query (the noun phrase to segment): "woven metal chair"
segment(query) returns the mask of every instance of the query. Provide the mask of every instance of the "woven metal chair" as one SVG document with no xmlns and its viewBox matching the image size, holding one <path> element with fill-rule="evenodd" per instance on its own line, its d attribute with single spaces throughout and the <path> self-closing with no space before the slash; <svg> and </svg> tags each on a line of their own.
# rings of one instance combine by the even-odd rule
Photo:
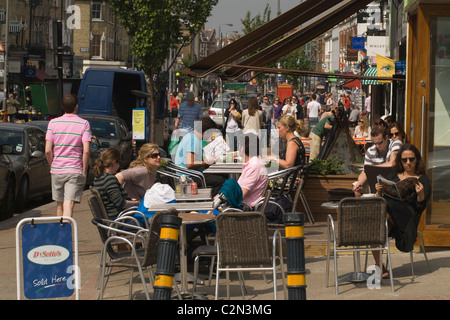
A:
<svg viewBox="0 0 450 320">
<path fill-rule="evenodd" d="M 344 198 L 339 202 L 339 206 L 337 220 L 337 232 L 331 215 L 328 216 L 328 242 L 326 266 L 326 282 L 328 286 L 329 275 L 330 251 L 333 251 L 334 263 L 334 281 L 337 295 L 339 293 L 338 288 L 339 282 L 343 282 L 346 278 L 342 277 L 338 280 L 337 253 L 354 251 L 354 259 L 359 258 L 355 254 L 360 252 L 369 250 L 382 252 L 386 249 L 388 262 L 391 287 L 392 291 L 394 291 L 388 233 L 386 214 L 386 201 L 380 197 L 371 197 L 369 198 Z M 351 275 L 361 280 L 359 270 L 355 270 Z M 333 242 L 333 248 L 330 247 L 331 241 Z M 355 280 L 352 276 L 349 280 Z M 374 246 L 369 249 L 368 246 Z M 355 263 L 355 269 L 358 264 Z M 381 264 L 379 269 L 382 270 Z"/>
<path fill-rule="evenodd" d="M 259 212 L 223 212 L 216 217 L 216 225 L 217 255 L 216 281 L 215 298 L 217 301 L 219 290 L 219 276 L 221 271 L 226 271 L 227 277 L 227 298 L 230 298 L 229 281 L 228 272 L 251 271 L 271 271 L 273 275 L 274 297 L 277 300 L 277 265 L 276 260 L 278 259 L 281 270 L 283 286 L 285 293 L 284 271 L 281 238 L 277 229 L 274 233 L 271 248 L 266 221 L 266 217 Z"/>
<path fill-rule="evenodd" d="M 93 197 L 88 198 L 88 203 L 94 218 L 101 219 L 111 219 L 108 215 L 100 194 L 98 190 L 90 186 L 90 190 Z M 143 219 L 144 223 L 143 227 L 148 228 L 147 218 L 145 216 L 142 212 L 136 210 L 137 207 L 130 207 L 120 212 L 118 216 L 115 220 L 130 223 L 135 225 L 139 225 L 139 221 L 133 215 L 140 215 Z"/>
<path fill-rule="evenodd" d="M 148 269 L 150 281 L 153 285 L 154 277 L 153 270 L 157 263 L 161 224 L 160 225 L 161 215 L 168 214 L 177 214 L 172 211 L 156 212 L 150 221 L 148 229 L 136 226 L 132 226 L 116 221 L 101 219 L 93 219 L 92 221 L 97 227 L 101 236 L 104 241 L 101 252 L 101 260 L 100 264 L 101 274 L 101 285 L 99 299 L 102 299 L 110 275 L 113 268 L 126 268 L 130 270 L 129 293 L 129 299 L 132 295 L 133 271 L 138 270 L 143 286 L 146 298 L 150 299 L 149 293 L 143 271 Z M 130 249 L 130 251 L 115 253 L 111 246 L 112 243 L 116 243 L 119 241 L 125 243 Z M 136 243 L 141 243 L 144 249 L 140 251 L 136 249 Z M 178 297 L 181 298 L 178 288 L 174 282 Z"/>
</svg>

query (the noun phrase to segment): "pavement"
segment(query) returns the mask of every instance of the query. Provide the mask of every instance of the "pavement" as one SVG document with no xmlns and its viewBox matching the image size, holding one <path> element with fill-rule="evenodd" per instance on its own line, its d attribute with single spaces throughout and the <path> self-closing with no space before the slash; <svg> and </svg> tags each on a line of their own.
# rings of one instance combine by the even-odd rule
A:
<svg viewBox="0 0 450 320">
<path fill-rule="evenodd" d="M 448 248 L 426 248 L 431 272 L 428 272 L 423 254 L 416 249 L 414 256 L 414 268 L 415 278 L 412 282 L 409 254 L 393 250 L 392 259 L 395 292 L 391 291 L 389 280 L 382 280 L 379 288 L 370 289 L 366 282 L 352 282 L 344 283 L 339 286 L 339 295 L 335 295 L 335 288 L 331 281 L 327 287 L 325 279 L 326 269 L 326 222 L 318 222 L 312 224 L 305 222 L 304 230 L 305 238 L 306 300 L 450 300 L 450 252 Z M 87 201 L 90 192 L 86 190 L 83 195 L 81 203 L 75 205 L 74 218 L 77 223 L 79 243 L 79 265 L 81 272 L 81 281 L 80 300 L 98 300 L 99 292 L 96 286 L 101 241 L 96 227 L 91 223 L 92 217 Z M 47 217 L 56 215 L 56 204 L 50 203 L 0 222 L 0 300 L 17 300 L 16 275 L 16 242 L 15 238 L 16 226 L 21 219 L 31 217 Z M 245 299 L 250 301 L 273 300 L 272 280 L 265 281 L 260 273 L 246 272 L 244 276 L 247 293 Z M 120 271 L 112 276 L 105 291 L 104 300 L 128 300 L 128 290 L 129 272 L 124 272 Z M 353 259 L 351 254 L 338 256 L 339 275 L 353 271 Z M 207 275 L 204 271 L 205 285 L 198 285 L 197 290 L 206 295 L 209 300 L 214 300 L 215 276 L 211 285 L 207 287 Z M 231 299 L 241 301 L 242 297 L 238 279 L 232 273 L 231 280 Z M 136 272 L 133 283 L 133 299 L 145 299 L 142 286 Z M 225 277 L 222 276 L 219 299 L 225 299 Z M 283 295 L 280 275 L 277 284 L 279 299 L 289 299 Z M 333 277 L 333 265 L 330 269 L 330 282 Z M 74 300 L 74 296 L 67 298 L 59 298 L 59 300 Z M 370 255 L 369 265 L 374 262 Z M 148 285 L 150 291 L 152 296 L 151 285 Z"/>
</svg>

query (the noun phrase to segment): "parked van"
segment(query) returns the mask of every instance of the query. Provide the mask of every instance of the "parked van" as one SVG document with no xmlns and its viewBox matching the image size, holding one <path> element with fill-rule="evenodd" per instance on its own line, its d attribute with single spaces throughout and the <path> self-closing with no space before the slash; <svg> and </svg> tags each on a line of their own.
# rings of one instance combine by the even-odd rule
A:
<svg viewBox="0 0 450 320">
<path fill-rule="evenodd" d="M 88 68 L 84 73 L 78 92 L 78 114 L 94 114 L 115 116 L 123 119 L 129 127 L 130 131 L 132 128 L 132 109 L 137 108 L 137 96 L 132 93 L 132 90 L 146 92 L 146 85 L 144 72 L 121 69 L 93 68 Z M 145 106 L 144 101 L 139 101 L 139 107 Z"/>
</svg>

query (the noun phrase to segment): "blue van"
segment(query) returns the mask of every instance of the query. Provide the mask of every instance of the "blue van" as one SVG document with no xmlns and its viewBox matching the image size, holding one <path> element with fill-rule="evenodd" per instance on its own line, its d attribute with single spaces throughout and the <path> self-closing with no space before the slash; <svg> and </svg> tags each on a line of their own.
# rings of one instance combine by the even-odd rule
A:
<svg viewBox="0 0 450 320">
<path fill-rule="evenodd" d="M 131 92 L 134 90 L 142 92 L 146 92 L 146 83 L 144 73 L 140 71 L 135 71 L 122 69 L 92 68 L 88 68 L 84 73 L 78 92 L 78 114 L 89 114 L 110 115 L 122 118 L 132 131 L 132 109 L 145 106 L 145 102 L 141 99 L 137 105 L 138 97 Z"/>
</svg>

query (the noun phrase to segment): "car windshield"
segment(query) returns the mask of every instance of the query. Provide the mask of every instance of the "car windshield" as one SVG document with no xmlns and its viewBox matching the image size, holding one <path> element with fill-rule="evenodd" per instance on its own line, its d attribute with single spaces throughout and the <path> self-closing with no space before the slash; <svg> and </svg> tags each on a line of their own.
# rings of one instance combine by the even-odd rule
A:
<svg viewBox="0 0 450 320">
<path fill-rule="evenodd" d="M 221 109 L 222 107 L 222 101 L 214 101 L 212 106 L 211 106 L 212 108 Z M 229 107 L 229 101 L 223 101 L 224 110 L 227 110 Z"/>
<path fill-rule="evenodd" d="M 91 130 L 94 135 L 98 137 L 107 138 L 117 138 L 117 130 L 116 123 L 108 120 L 100 119 L 89 119 Z"/>
<path fill-rule="evenodd" d="M 7 144 L 12 146 L 13 148 L 13 153 L 11 154 L 18 155 L 19 155 L 23 153 L 24 145 L 23 140 L 24 142 L 24 135 L 22 131 L 11 131 L 2 129 L 1 131 L 0 129 L 0 145 Z"/>
</svg>

